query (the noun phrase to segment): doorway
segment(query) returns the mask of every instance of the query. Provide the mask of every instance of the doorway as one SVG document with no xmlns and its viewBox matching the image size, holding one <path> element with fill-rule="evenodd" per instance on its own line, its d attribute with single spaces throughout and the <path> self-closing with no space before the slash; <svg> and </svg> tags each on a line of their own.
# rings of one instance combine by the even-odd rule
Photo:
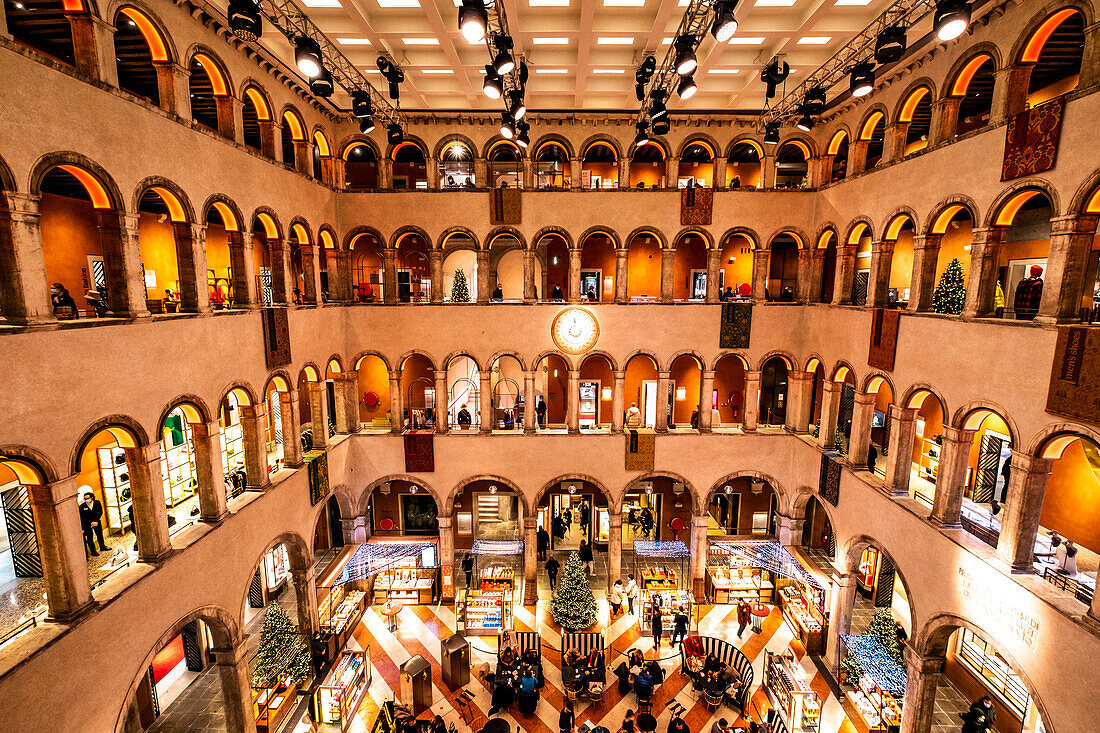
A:
<svg viewBox="0 0 1100 733">
<path fill-rule="evenodd" d="M 707 275 L 705 270 L 695 269 L 691 271 L 691 280 L 690 299 L 695 300 L 703 300 L 706 296 L 706 283 Z"/>
<path fill-rule="evenodd" d="M 600 301 L 602 293 L 602 270 L 597 269 L 595 270 L 582 270 L 581 275 L 581 291 L 583 300 Z M 595 297 L 590 297 L 589 293 L 594 293 Z"/>
<path fill-rule="evenodd" d="M 598 428 L 600 424 L 600 419 L 599 411 L 601 391 L 601 382 L 597 381 L 583 381 L 579 383 L 579 428 Z"/>
</svg>

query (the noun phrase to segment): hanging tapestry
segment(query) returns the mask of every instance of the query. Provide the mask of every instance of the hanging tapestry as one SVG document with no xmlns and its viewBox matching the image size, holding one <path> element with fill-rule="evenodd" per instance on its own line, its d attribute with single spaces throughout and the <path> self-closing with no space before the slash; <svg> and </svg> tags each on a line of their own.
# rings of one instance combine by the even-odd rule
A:
<svg viewBox="0 0 1100 733">
<path fill-rule="evenodd" d="M 654 430 L 642 428 L 643 429 L 629 429 L 626 438 L 626 449 L 625 469 L 629 471 L 650 471 L 654 469 L 655 437 Z"/>
<path fill-rule="evenodd" d="M 1048 391 L 1046 412 L 1074 419 L 1100 424 L 1100 327 L 1071 326 L 1060 328 L 1058 336 Z"/>
<path fill-rule="evenodd" d="M 838 455 L 823 454 L 822 456 L 819 480 L 819 495 L 835 507 L 839 504 L 841 465 Z"/>
<path fill-rule="evenodd" d="M 1008 122 L 1003 161 L 1001 180 L 1006 181 L 1046 171 L 1054 167 L 1056 158 L 1064 109 L 1064 97 L 1058 97 L 1032 109 L 1014 115 Z"/>
<path fill-rule="evenodd" d="M 495 188 L 490 191 L 491 201 L 490 208 L 491 224 L 495 225 L 510 224 L 520 224 L 522 220 L 521 197 L 521 190 L 514 188 Z"/>
<path fill-rule="evenodd" d="M 876 308 L 873 313 L 871 328 L 868 361 L 869 366 L 890 372 L 894 369 L 900 313 L 898 309 L 888 309 Z"/>
<path fill-rule="evenodd" d="M 268 369 L 284 366 L 291 362 L 291 351 L 287 312 L 287 308 L 263 308 L 261 312 L 265 348 L 266 364 Z"/>
<path fill-rule="evenodd" d="M 316 505 L 327 497 L 329 490 L 329 481 L 327 459 L 327 453 L 323 450 L 315 450 L 304 453 L 303 460 L 307 467 L 311 504 Z"/>
<path fill-rule="evenodd" d="M 434 454 L 433 431 L 427 430 L 425 431 L 406 431 L 403 436 L 406 472 L 434 472 Z"/>
<path fill-rule="evenodd" d="M 692 186 L 681 189 L 681 224 L 685 226 L 694 226 L 711 225 L 712 221 L 713 197 L 713 189 L 707 188 L 697 188 Z"/>
<path fill-rule="evenodd" d="M 719 348 L 749 348 L 752 314 L 752 302 L 726 302 L 722 304 Z"/>
</svg>

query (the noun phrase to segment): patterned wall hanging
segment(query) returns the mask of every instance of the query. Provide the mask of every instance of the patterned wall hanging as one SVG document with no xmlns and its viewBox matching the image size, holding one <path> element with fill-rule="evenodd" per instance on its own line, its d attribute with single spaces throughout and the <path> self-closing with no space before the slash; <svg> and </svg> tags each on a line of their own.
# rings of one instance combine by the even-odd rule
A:
<svg viewBox="0 0 1100 733">
<path fill-rule="evenodd" d="M 521 190 L 513 188 L 495 188 L 490 191 L 490 212 L 491 224 L 495 225 L 510 224 L 520 224 L 522 220 Z"/>
<path fill-rule="evenodd" d="M 303 459 L 307 468 L 311 505 L 317 505 L 329 495 L 329 478 L 327 460 L 327 453 L 323 450 L 313 450 L 304 454 Z"/>
<path fill-rule="evenodd" d="M 826 501 L 835 507 L 839 504 L 841 465 L 836 456 L 828 454 L 822 454 L 819 481 L 819 495 Z"/>
<path fill-rule="evenodd" d="M 655 432 L 650 429 L 629 429 L 626 438 L 625 469 L 631 471 L 650 471 L 654 470 L 655 444 Z"/>
<path fill-rule="evenodd" d="M 434 453 L 433 432 L 429 431 L 409 431 L 404 433 L 403 437 L 405 460 L 405 470 L 410 473 L 417 472 L 434 472 Z"/>
<path fill-rule="evenodd" d="M 1100 424 L 1100 327 L 1069 326 L 1060 328 L 1057 341 L 1048 390 L 1046 412 L 1074 419 Z"/>
<path fill-rule="evenodd" d="M 284 366 L 291 362 L 291 351 L 287 312 L 287 308 L 263 308 L 261 312 L 265 349 L 266 364 L 268 369 Z"/>
<path fill-rule="evenodd" d="M 896 309 L 885 309 L 879 308 L 874 310 L 871 324 L 868 360 L 868 366 L 886 371 L 894 370 L 899 324 L 900 326 L 900 311 Z"/>
<path fill-rule="evenodd" d="M 720 348 L 748 348 L 750 343 L 752 312 L 752 302 L 726 302 L 722 304 L 720 331 Z"/>
<path fill-rule="evenodd" d="M 1058 97 L 1032 109 L 1020 113 L 1010 118 L 1007 128 L 1001 179 L 1005 181 L 1039 173 L 1053 168 L 1055 164 L 1064 109 L 1064 97 Z"/>
<path fill-rule="evenodd" d="M 713 189 L 707 188 L 686 187 L 681 190 L 681 226 L 696 226 L 711 225 L 712 221 L 713 199 Z"/>
</svg>

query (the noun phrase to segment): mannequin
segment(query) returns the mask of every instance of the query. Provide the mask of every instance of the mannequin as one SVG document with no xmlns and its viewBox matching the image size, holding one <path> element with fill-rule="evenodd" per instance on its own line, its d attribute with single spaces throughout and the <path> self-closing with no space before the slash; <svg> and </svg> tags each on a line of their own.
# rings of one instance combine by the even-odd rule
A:
<svg viewBox="0 0 1100 733">
<path fill-rule="evenodd" d="M 1030 269 L 1030 277 L 1021 280 L 1015 291 L 1014 308 L 1017 320 L 1033 320 L 1037 314 L 1042 296 L 1043 286 L 1042 276 L 1043 272 L 1042 266 L 1034 265 Z"/>
</svg>

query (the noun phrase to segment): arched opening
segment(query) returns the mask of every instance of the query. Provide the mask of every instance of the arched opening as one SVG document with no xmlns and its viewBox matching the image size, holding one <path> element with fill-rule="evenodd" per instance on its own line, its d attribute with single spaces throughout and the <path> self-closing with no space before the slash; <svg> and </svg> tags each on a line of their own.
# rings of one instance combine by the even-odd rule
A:
<svg viewBox="0 0 1100 733">
<path fill-rule="evenodd" d="M 234 389 L 229 391 L 219 404 L 218 417 L 221 439 L 221 453 L 227 496 L 227 500 L 231 500 L 241 495 L 247 486 L 247 480 L 244 441 L 244 428 L 241 408 L 252 404 L 247 392 L 240 389 Z M 309 419 L 308 406 L 308 389 L 299 392 L 300 395 L 305 395 L 306 413 L 300 413 L 303 424 L 307 424 Z"/>
<path fill-rule="evenodd" d="M 789 141 L 780 146 L 776 156 L 775 189 L 796 189 L 807 188 L 809 184 L 808 179 L 809 166 L 807 149 L 805 145 L 799 142 Z"/>
<path fill-rule="evenodd" d="M 39 222 L 45 263 L 47 281 L 51 284 L 54 315 L 59 319 L 86 317 L 103 317 L 111 313 L 125 314 L 128 309 L 124 267 L 118 249 L 106 246 L 105 237 L 112 236 L 117 240 L 118 218 L 114 204 L 103 183 L 86 169 L 70 164 L 63 164 L 50 169 L 42 179 Z"/>
<path fill-rule="evenodd" d="M 356 300 L 360 302 L 380 302 L 383 298 L 383 280 L 384 276 L 383 257 L 383 244 L 375 234 L 367 232 L 357 235 L 350 243 L 350 256 L 353 286 Z"/>
<path fill-rule="evenodd" d="M 397 301 L 406 303 L 411 302 L 421 303 L 430 301 L 431 291 L 429 241 L 418 233 L 413 232 L 401 236 L 396 245 L 397 253 Z M 476 284 L 476 277 L 471 281 Z"/>
<path fill-rule="evenodd" d="M 810 432 L 815 438 L 819 436 L 821 425 L 821 413 L 824 400 L 824 386 L 826 379 L 826 374 L 824 366 L 819 359 L 813 358 L 807 366 L 807 372 L 812 375 L 810 384 L 811 392 L 810 400 L 811 404 L 809 420 L 809 426 Z"/>
<path fill-rule="evenodd" d="M 583 153 L 581 171 L 582 177 L 581 188 L 612 189 L 618 187 L 618 175 L 619 169 L 617 152 L 609 142 L 597 141 L 590 144 Z"/>
<path fill-rule="evenodd" d="M 4 577 L 10 610 L 0 623 L 3 634 L 16 633 L 21 629 L 33 627 L 45 616 L 50 599 L 48 585 L 44 580 L 43 560 L 40 551 L 35 506 L 31 499 L 31 492 L 34 488 L 48 485 L 46 475 L 33 461 L 13 455 L 0 454 L 0 511 L 3 520 L 0 526 L 0 534 L 6 546 L 0 554 L 0 577 Z M 85 496 L 77 494 L 78 508 L 84 506 Z M 93 507 L 87 506 L 80 514 L 92 511 Z"/>
<path fill-rule="evenodd" d="M 519 148 L 513 143 L 506 141 L 499 141 L 490 148 L 488 159 L 488 168 L 491 188 L 523 188 L 523 171 L 522 154 Z"/>
<path fill-rule="evenodd" d="M 559 143 L 555 141 L 548 141 L 540 146 L 535 157 L 536 188 L 543 189 L 555 189 L 568 188 L 570 184 L 570 159 L 568 151 Z"/>
<path fill-rule="evenodd" d="M 138 540 L 131 491 L 131 474 L 148 471 L 138 437 L 125 426 L 113 424 L 102 428 L 86 439 L 80 449 L 76 479 L 77 493 L 83 503 L 89 493 L 100 506 L 101 515 L 97 518 L 93 506 L 92 513 L 82 525 L 95 521 L 101 523 L 99 528 L 90 527 L 83 535 L 90 579 L 93 586 L 119 570 L 138 561 Z"/>
<path fill-rule="evenodd" d="M 834 296 L 837 259 L 837 247 L 838 237 L 835 231 L 827 228 L 820 236 L 817 245 L 817 255 L 821 260 L 819 303 L 831 303 Z"/>
<path fill-rule="evenodd" d="M 798 281 L 798 271 L 799 243 L 795 237 L 787 233 L 782 233 L 774 238 L 769 246 L 768 275 L 765 297 L 766 301 L 794 302 Z"/>
<path fill-rule="evenodd" d="M 597 231 L 586 236 L 581 243 L 581 283 L 580 290 L 582 299 L 589 302 L 614 301 L 616 293 L 616 251 L 614 238 L 606 232 Z"/>
<path fill-rule="evenodd" d="M 752 281 L 755 244 L 748 234 L 734 233 L 727 236 L 723 242 L 719 272 L 719 280 L 718 287 L 721 300 L 726 301 L 749 298 L 752 294 Z"/>
<path fill-rule="evenodd" d="M 524 291 L 524 245 L 514 234 L 502 233 L 497 235 L 489 242 L 490 266 L 490 281 L 493 285 L 491 299 L 497 301 L 522 302 Z M 540 266 L 536 259 L 536 283 L 541 277 Z"/>
<path fill-rule="evenodd" d="M 436 395 L 434 365 L 425 355 L 414 354 L 407 357 L 401 364 L 399 385 L 403 407 L 402 425 L 414 428 L 427 427 L 430 418 L 433 423 L 440 418 L 439 410 L 449 405 L 448 395 Z M 461 405 L 456 404 L 452 417 L 456 417 Z M 450 387 L 450 369 L 445 386 Z M 443 400 L 443 405 L 438 404 Z M 397 418 L 391 415 L 391 419 Z"/>
<path fill-rule="evenodd" d="M 881 162 L 885 146 L 885 135 L 886 123 L 885 114 L 876 111 L 864 124 L 860 136 L 860 140 L 866 143 L 866 148 L 864 170 L 872 170 Z"/>
<path fill-rule="evenodd" d="M 894 390 L 887 380 L 881 377 L 875 377 L 870 380 L 866 389 L 867 393 L 874 395 L 869 415 L 864 416 L 868 419 L 867 425 L 869 440 L 869 448 L 867 456 L 867 470 L 884 477 L 886 470 L 886 462 L 877 460 L 879 456 L 884 456 L 888 450 L 890 422 L 888 417 L 890 408 L 894 401 Z"/>
<path fill-rule="evenodd" d="M 712 429 L 737 427 L 743 423 L 746 368 L 743 358 L 735 354 L 726 354 L 719 359 L 715 366 L 715 370 L 712 421 Z"/>
<path fill-rule="evenodd" d="M 294 303 L 299 305 L 305 302 L 306 285 L 303 246 L 309 251 L 313 249 L 308 233 L 301 223 L 295 223 L 290 226 L 289 259 L 293 298 Z M 314 283 L 310 283 L 311 288 Z"/>
<path fill-rule="evenodd" d="M 677 240 L 674 255 L 674 266 L 673 299 L 677 301 L 702 301 L 706 298 L 707 288 L 707 240 L 698 232 L 689 232 L 684 234 Z"/>
<path fill-rule="evenodd" d="M 1020 447 L 1014 444 L 1011 431 L 1003 415 L 989 409 L 980 409 L 971 412 L 964 418 L 963 428 L 975 431 L 967 462 L 967 470 L 961 519 L 964 529 L 995 548 L 1000 531 L 1000 512 L 1006 500 L 1012 450 Z"/>
<path fill-rule="evenodd" d="M 525 402 L 525 379 L 522 364 L 515 356 L 503 355 L 494 360 L 490 368 L 491 404 L 492 408 L 491 423 L 492 429 L 507 430 L 523 430 L 525 412 L 528 408 Z"/>
<path fill-rule="evenodd" d="M 803 550 L 819 567 L 827 568 L 831 565 L 836 555 L 836 540 L 835 533 L 826 509 L 816 496 L 811 496 L 806 505 L 801 544 Z"/>
<path fill-rule="evenodd" d="M 279 393 L 286 390 L 280 388 L 279 380 L 270 380 L 265 388 L 264 397 L 264 410 L 266 417 L 264 421 L 265 458 L 268 471 L 271 475 L 284 468 L 286 457 L 286 440 L 300 440 L 300 436 L 284 435 L 284 419 L 282 414 L 283 408 Z M 327 382 L 329 412 L 334 412 L 335 408 L 334 393 L 331 382 Z M 335 422 L 335 417 L 331 416 L 330 421 Z"/>
<path fill-rule="evenodd" d="M 734 144 L 731 148 L 727 157 L 727 175 L 726 187 L 732 189 L 754 189 L 760 187 L 763 155 L 759 146 L 754 142 L 745 140 Z"/>
<path fill-rule="evenodd" d="M 165 63 L 169 61 L 166 45 L 157 28 L 146 15 L 133 7 L 125 6 L 116 13 L 114 21 L 115 30 L 114 39 L 115 58 L 118 82 L 120 88 L 145 99 L 156 105 L 160 104 L 158 72 L 154 62 Z"/>
<path fill-rule="evenodd" d="M 284 111 L 283 116 L 282 155 L 282 162 L 291 168 L 300 169 L 303 162 L 298 160 L 300 152 L 304 154 L 307 149 L 304 123 L 298 114 L 289 109 Z"/>
<path fill-rule="evenodd" d="M 897 122 L 905 125 L 905 138 L 902 156 L 906 157 L 926 148 L 929 143 L 932 115 L 932 93 L 928 88 L 922 86 L 911 93 L 904 103 Z"/>
<path fill-rule="evenodd" d="M 627 244 L 628 252 L 627 275 L 627 295 L 630 302 L 656 302 L 661 294 L 662 264 L 662 250 L 664 245 L 659 236 L 649 231 L 643 231 L 635 234 Z"/>
<path fill-rule="evenodd" d="M 257 88 L 248 86 L 242 98 L 243 139 L 246 146 L 265 155 L 270 155 L 270 147 L 265 146 L 265 137 L 270 137 L 272 133 L 272 125 L 269 105 Z"/>
<path fill-rule="evenodd" d="M 1084 54 L 1086 21 L 1084 15 L 1079 9 L 1070 7 L 1058 11 L 1044 21 L 1034 33 L 1024 48 L 1020 58 L 1020 64 L 1031 64 L 1028 85 L 1027 106 L 1032 108 L 1077 88 Z"/>
<path fill-rule="evenodd" d="M 278 297 L 279 302 L 284 301 L 284 293 L 276 293 L 273 277 L 272 256 L 270 241 L 278 239 L 278 231 L 273 220 L 269 215 L 261 213 L 254 220 L 252 230 L 252 252 L 257 291 L 261 302 L 264 307 L 271 307 Z"/>
<path fill-rule="evenodd" d="M 192 120 L 215 132 L 219 131 L 219 116 L 215 95 L 226 95 L 225 83 L 213 61 L 203 54 L 196 54 L 190 61 L 188 82 Z"/>
<path fill-rule="evenodd" d="M 437 503 L 431 493 L 418 484 L 401 479 L 383 482 L 372 490 L 365 505 L 372 536 L 390 539 L 402 537 L 430 539 L 439 535 Z M 387 600 L 391 596 L 412 604 L 420 603 L 419 593 L 410 593 L 406 591 L 393 591 L 381 594 L 375 593 L 375 601 Z M 390 584 L 383 584 L 387 590 Z"/>
<path fill-rule="evenodd" d="M 474 164 L 475 155 L 467 144 L 456 140 L 446 145 L 440 157 L 440 182 L 441 188 L 451 189 L 458 188 L 476 188 Z"/>
<path fill-rule="evenodd" d="M 692 506 L 691 489 L 681 481 L 667 476 L 643 476 L 628 485 L 622 503 L 622 546 L 624 571 L 634 574 L 639 586 L 643 586 L 642 571 L 646 566 L 663 565 L 675 571 L 675 577 L 670 580 L 682 589 L 690 582 L 686 566 L 682 574 L 676 559 L 650 559 L 634 553 L 635 541 L 675 541 L 689 542 L 688 528 L 691 524 Z M 641 608 L 645 608 L 646 600 L 643 596 Z M 635 602 L 635 611 L 639 612 L 639 606 Z"/>
<path fill-rule="evenodd" d="M 556 553 L 559 560 L 563 565 L 570 552 L 578 550 L 582 541 L 591 544 L 595 553 L 593 576 L 590 581 L 593 588 L 606 587 L 607 581 L 606 555 L 609 532 L 608 499 L 598 485 L 584 479 L 574 478 L 552 483 L 539 499 L 536 514 L 538 527 L 547 531 L 549 538 L 548 552 Z"/>
<path fill-rule="evenodd" d="M 629 429 L 642 427 L 653 428 L 657 425 L 658 403 L 662 398 L 658 391 L 658 369 L 656 361 L 647 354 L 636 354 L 626 363 L 624 378 L 624 404 L 627 408 L 625 427 Z M 668 416 L 672 415 L 672 403 L 673 391 L 670 387 L 669 393 L 663 397 L 669 407 Z"/>
<path fill-rule="evenodd" d="M 741 476 L 727 481 L 712 490 L 707 499 L 708 537 L 752 536 L 775 536 L 775 513 L 777 506 L 777 496 L 769 482 L 753 476 Z"/>
<path fill-rule="evenodd" d="M 196 312 L 198 308 L 194 268 L 192 264 L 192 232 L 180 199 L 169 189 L 159 186 L 151 186 L 142 195 L 139 201 L 138 239 L 145 290 L 146 305 L 152 313 Z"/>
<path fill-rule="evenodd" d="M 1100 238 L 1096 237 L 1097 230 L 1093 230 L 1092 243 L 1084 259 L 1084 275 L 1081 279 L 1082 287 L 1077 305 L 1077 311 L 1083 323 L 1095 323 L 1100 322 Z M 1092 192 L 1083 208 L 1083 213 L 1087 215 L 1094 215 L 1100 213 L 1100 188 Z"/>
<path fill-rule="evenodd" d="M 196 522 L 199 516 L 198 485 L 194 440 L 192 434 L 192 424 L 205 422 L 197 406 L 184 402 L 173 407 L 164 417 L 160 427 L 161 451 L 161 475 L 163 480 L 165 501 L 169 511 L 168 520 L 170 534 L 174 535 Z"/>
<path fill-rule="evenodd" d="M 854 373 L 847 366 L 840 366 L 833 375 L 834 387 L 838 393 L 836 413 L 836 428 L 834 445 L 830 446 L 844 455 L 848 454 L 851 448 L 852 430 L 855 402 L 856 385 Z"/>
<path fill-rule="evenodd" d="M 360 189 L 371 190 L 379 188 L 379 166 L 378 157 L 373 147 L 364 143 L 360 143 L 351 145 L 345 149 L 344 162 L 345 186 L 349 189 Z"/>
<path fill-rule="evenodd" d="M 585 432 L 593 432 L 611 429 L 612 412 L 614 381 L 614 368 L 608 358 L 601 354 L 591 354 L 582 361 L 579 372 L 579 428 Z"/>
<path fill-rule="evenodd" d="M 413 142 L 406 141 L 397 146 L 392 152 L 393 171 L 392 180 L 392 187 L 396 190 L 406 190 L 427 189 L 427 179 L 426 154 L 420 146 Z"/>
<path fill-rule="evenodd" d="M 989 125 L 992 109 L 995 80 L 995 62 L 989 54 L 980 54 L 969 61 L 958 74 L 950 89 L 950 97 L 960 100 L 954 133 L 956 137 Z"/>
<path fill-rule="evenodd" d="M 537 426 L 540 430 L 566 431 L 568 400 L 569 363 L 559 354 L 548 354 L 539 360 L 535 369 L 535 391 Z"/>
<path fill-rule="evenodd" d="M 669 369 L 670 387 L 673 397 L 669 420 L 669 428 L 682 428 L 699 429 L 699 409 L 701 402 L 702 372 L 703 364 L 692 354 L 683 354 L 674 359 Z"/>
<path fill-rule="evenodd" d="M 834 136 L 829 146 L 828 151 L 832 161 L 830 171 L 830 182 L 834 182 L 842 180 L 846 178 L 849 153 L 849 137 L 845 131 L 839 131 Z"/>
<path fill-rule="evenodd" d="M 320 446 L 322 441 L 314 438 L 315 427 L 323 426 L 327 436 L 335 435 L 335 425 L 327 419 L 327 415 L 323 414 L 317 415 L 315 419 L 311 395 L 314 385 L 322 381 L 321 376 L 312 365 L 307 365 L 298 375 L 297 386 L 299 401 L 299 418 L 302 426 L 303 442 L 303 449 L 309 450 L 314 445 Z M 324 412 L 322 403 L 322 413 Z"/>
<path fill-rule="evenodd" d="M 887 281 L 887 306 L 905 308 L 909 302 L 913 268 L 914 248 L 914 221 L 907 215 L 902 214 L 894 218 L 887 227 L 885 239 L 888 242 L 893 241 L 893 247 L 890 257 L 890 270 Z"/>
<path fill-rule="evenodd" d="M 367 430 L 389 432 L 392 427 L 391 400 L 389 374 L 388 366 L 383 359 L 375 355 L 366 355 L 361 357 L 356 365 L 357 381 L 357 396 L 359 423 L 365 424 Z M 435 405 L 431 405 L 433 424 Z"/>
<path fill-rule="evenodd" d="M 685 145 L 680 154 L 677 179 L 677 187 L 682 188 L 691 186 L 700 187 L 714 187 L 715 155 L 710 145 L 703 141 L 695 141 Z"/>
<path fill-rule="evenodd" d="M 323 181 L 322 155 L 320 141 L 320 134 L 318 131 L 315 135 L 314 144 L 310 145 L 311 151 L 311 165 L 310 169 L 314 180 Z"/>
<path fill-rule="evenodd" d="M 759 422 L 760 426 L 783 427 L 786 418 L 789 365 L 785 358 L 780 356 L 773 356 L 762 365 L 761 372 Z"/>
<path fill-rule="evenodd" d="M 69 65 L 75 64 L 75 56 L 72 26 L 68 17 L 69 12 L 87 15 L 88 11 L 80 0 L 5 0 L 4 7 L 7 31 L 17 41 Z"/>
<path fill-rule="evenodd" d="M 561 235 L 553 233 L 542 236 L 535 245 L 538 260 L 545 263 L 542 280 L 536 280 L 538 292 L 543 294 L 543 299 L 553 301 L 565 300 L 568 283 L 568 264 L 569 260 L 568 243 Z"/>
<path fill-rule="evenodd" d="M 933 233 L 941 234 L 938 251 L 934 282 L 938 285 L 943 279 L 945 272 L 952 262 L 957 260 L 963 283 L 963 293 L 956 298 L 940 301 L 933 297 L 931 303 L 933 311 L 954 315 L 961 313 L 962 303 L 965 292 L 965 284 L 969 282 L 970 253 L 974 223 L 970 211 L 966 206 L 952 205 L 945 209 L 937 218 L 932 229 Z"/>
<path fill-rule="evenodd" d="M 1044 578 L 1061 586 L 1086 603 L 1090 602 L 1094 591 L 1092 581 L 1100 565 L 1100 452 L 1100 446 L 1091 438 L 1074 434 L 1063 434 L 1052 437 L 1044 445 L 1039 455 L 1052 461 L 1051 470 L 1041 497 L 1041 509 L 1034 549 L 1034 569 Z M 1007 496 L 1008 502 L 1029 502 L 1029 497 Z"/>
<path fill-rule="evenodd" d="M 233 260 L 230 249 L 230 238 L 236 238 L 239 249 L 243 250 L 243 244 L 240 240 L 239 222 L 233 211 L 227 204 L 219 201 L 210 206 L 206 212 L 205 227 L 206 260 L 207 270 L 207 285 L 211 307 L 216 310 L 228 309 L 243 304 L 245 293 L 240 294 L 238 302 L 235 287 L 239 276 L 233 271 Z"/>
<path fill-rule="evenodd" d="M 312 547 L 315 557 L 324 553 L 334 558 L 345 544 L 342 526 L 342 522 L 338 498 L 333 494 L 326 502 L 325 509 L 320 512 L 314 529 Z"/>
<path fill-rule="evenodd" d="M 321 302 L 327 303 L 330 299 L 329 260 L 335 257 L 336 243 L 333 233 L 328 229 L 322 229 L 319 233 L 319 244 L 317 248 L 317 265 L 321 291 L 320 296 Z"/>
<path fill-rule="evenodd" d="M 661 145 L 651 143 L 634 148 L 629 169 L 630 183 L 631 187 L 639 189 L 665 187 L 667 166 L 665 150 Z"/>
<path fill-rule="evenodd" d="M 481 416 L 481 383 L 479 366 L 472 357 L 461 355 L 452 358 L 446 365 L 447 377 L 447 404 L 448 426 L 456 430 L 477 430 L 483 427 L 482 417 L 488 421 L 484 426 L 491 429 L 491 415 Z"/>
<path fill-rule="evenodd" d="M 861 222 L 850 232 L 848 241 L 850 245 L 855 245 L 855 269 L 852 286 L 851 303 L 858 306 L 866 305 L 869 287 L 869 280 L 872 252 L 872 231 L 869 225 Z"/>
<path fill-rule="evenodd" d="M 478 297 L 478 270 L 477 243 L 469 234 L 459 231 L 448 235 L 442 243 L 443 255 L 443 298 L 445 302 L 476 302 Z M 461 285 L 456 287 L 456 278 L 465 281 L 465 293 Z M 458 272 L 462 273 L 460 278 Z"/>
<path fill-rule="evenodd" d="M 1033 320 L 1038 313 L 1043 287 L 1043 275 L 1046 269 L 1049 252 L 1053 207 L 1045 193 L 1034 190 L 1026 190 L 1017 194 L 1002 206 L 993 224 L 1003 228 L 1003 244 L 998 249 L 998 284 L 1002 292 L 994 295 L 994 315 L 1015 320 Z M 1003 305 L 1004 311 L 996 310 Z"/>
<path fill-rule="evenodd" d="M 912 464 L 909 480 L 909 492 L 911 497 L 931 507 L 934 501 L 935 491 L 942 449 L 944 414 L 941 401 L 934 395 L 926 390 L 919 390 L 910 397 L 906 407 L 918 408 L 915 422 Z"/>
</svg>

